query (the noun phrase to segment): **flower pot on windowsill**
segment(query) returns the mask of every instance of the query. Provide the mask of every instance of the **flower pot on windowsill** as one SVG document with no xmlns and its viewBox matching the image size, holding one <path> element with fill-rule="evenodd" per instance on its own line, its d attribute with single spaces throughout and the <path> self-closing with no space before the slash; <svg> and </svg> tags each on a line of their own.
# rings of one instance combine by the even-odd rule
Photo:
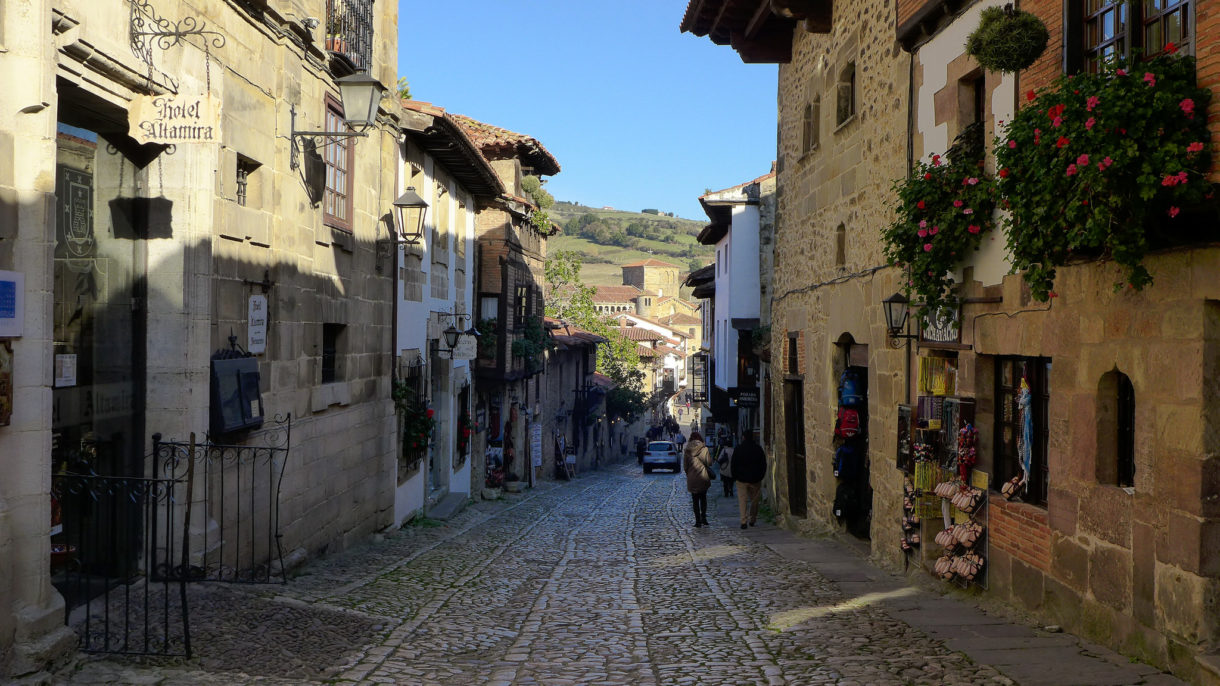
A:
<svg viewBox="0 0 1220 686">
<path fill-rule="evenodd" d="M 346 54 L 346 40 L 340 37 L 328 37 L 325 42 L 325 46 L 327 51 L 343 54 Z"/>
</svg>

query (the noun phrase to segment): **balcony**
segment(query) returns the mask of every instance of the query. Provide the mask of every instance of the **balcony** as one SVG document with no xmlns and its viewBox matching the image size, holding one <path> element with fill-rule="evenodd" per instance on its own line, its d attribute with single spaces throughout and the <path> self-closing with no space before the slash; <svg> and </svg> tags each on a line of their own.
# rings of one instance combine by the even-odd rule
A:
<svg viewBox="0 0 1220 686">
<path fill-rule="evenodd" d="M 327 13 L 325 43 L 325 49 L 331 54 L 333 62 L 341 67 L 341 71 L 351 71 L 372 70 L 373 24 L 373 0 L 327 0 Z"/>
</svg>

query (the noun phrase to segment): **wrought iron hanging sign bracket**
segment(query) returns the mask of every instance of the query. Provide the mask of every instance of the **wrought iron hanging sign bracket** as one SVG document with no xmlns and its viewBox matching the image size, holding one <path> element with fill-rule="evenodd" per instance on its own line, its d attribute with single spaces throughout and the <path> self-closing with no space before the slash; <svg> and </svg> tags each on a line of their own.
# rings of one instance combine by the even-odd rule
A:
<svg viewBox="0 0 1220 686">
<path fill-rule="evenodd" d="M 223 48 L 227 42 L 225 36 L 219 32 L 208 28 L 205 22 L 190 16 L 174 21 L 159 15 L 154 7 L 146 0 L 131 0 L 130 28 L 130 39 L 132 52 L 146 64 L 151 72 L 154 68 L 153 55 L 153 47 L 165 51 L 185 42 L 187 37 L 198 36 L 205 40 L 203 47 L 206 53 L 210 48 Z M 177 81 L 166 75 L 173 89 L 177 91 Z"/>
</svg>

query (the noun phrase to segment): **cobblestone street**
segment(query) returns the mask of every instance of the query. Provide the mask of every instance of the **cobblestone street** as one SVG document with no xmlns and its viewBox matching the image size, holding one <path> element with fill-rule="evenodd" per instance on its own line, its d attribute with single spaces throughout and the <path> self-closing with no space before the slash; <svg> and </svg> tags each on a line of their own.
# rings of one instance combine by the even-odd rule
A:
<svg viewBox="0 0 1220 686">
<path fill-rule="evenodd" d="M 1045 634 L 986 615 L 965 604 L 920 591 L 856 558 L 842 544 L 804 539 L 761 522 L 757 528 L 738 529 L 735 503 L 719 495 L 719 484 L 711 492 L 712 527 L 695 529 L 683 478 L 665 473 L 642 475 L 633 462 L 496 501 L 474 503 L 443 526 L 411 525 L 369 545 L 309 564 L 285 586 L 242 587 L 199 585 L 191 587 L 193 661 L 135 661 L 89 655 L 55 677 L 56 683 L 223 684 L 238 683 L 575 684 L 841 684 L 1177 683 L 1153 670 L 1080 645 L 1073 636 Z M 1044 676 L 1048 655 L 1072 669 L 1072 657 L 1082 660 L 1073 676 Z M 970 646 L 992 651 L 992 661 L 960 652 Z M 1023 641 L 1025 658 L 1006 660 L 1006 650 Z"/>
</svg>

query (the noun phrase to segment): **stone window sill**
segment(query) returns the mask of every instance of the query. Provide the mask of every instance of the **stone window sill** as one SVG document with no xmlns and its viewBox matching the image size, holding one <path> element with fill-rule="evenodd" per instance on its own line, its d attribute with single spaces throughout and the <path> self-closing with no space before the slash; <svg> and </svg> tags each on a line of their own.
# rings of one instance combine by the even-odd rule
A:
<svg viewBox="0 0 1220 686">
<path fill-rule="evenodd" d="M 346 382 L 336 382 L 314 386 L 311 390 L 310 403 L 312 412 L 321 412 L 334 405 L 344 406 L 351 404 L 351 395 L 350 388 Z"/>
</svg>

